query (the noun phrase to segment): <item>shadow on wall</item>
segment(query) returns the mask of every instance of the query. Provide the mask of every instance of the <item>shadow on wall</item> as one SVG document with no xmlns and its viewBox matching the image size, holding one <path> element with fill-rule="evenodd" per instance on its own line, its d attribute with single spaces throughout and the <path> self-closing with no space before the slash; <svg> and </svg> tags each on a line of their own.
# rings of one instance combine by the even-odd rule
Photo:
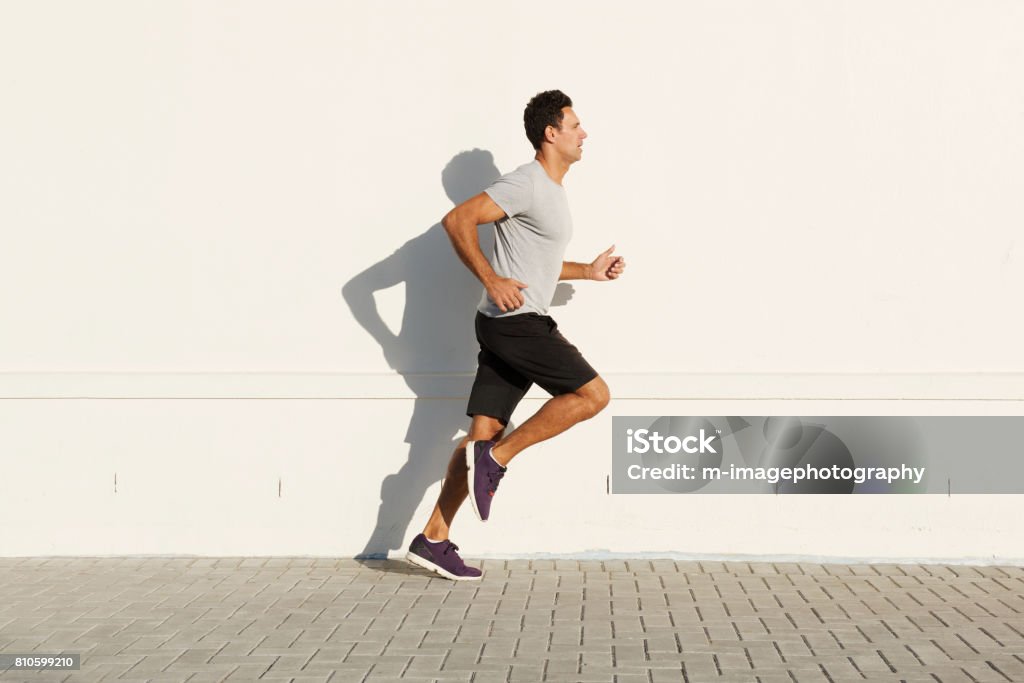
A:
<svg viewBox="0 0 1024 683">
<path fill-rule="evenodd" d="M 447 400 L 432 398 L 431 390 L 437 380 L 423 373 L 456 374 L 463 385 L 460 395 L 468 398 L 479 348 L 475 338 L 473 319 L 484 289 L 460 261 L 439 221 L 384 259 L 361 272 L 344 285 L 341 292 L 355 319 L 378 342 L 390 367 L 401 375 L 415 395 L 413 414 L 404 437 L 409 446 L 408 459 L 399 471 L 383 479 L 376 523 L 358 558 L 381 558 L 402 547 L 413 516 L 428 488 L 445 474 L 449 459 L 470 424 L 465 412 L 465 399 Z M 456 154 L 441 172 L 443 187 L 454 207 L 483 191 L 500 176 L 490 152 L 476 149 Z M 406 299 L 400 331 L 396 334 L 386 325 L 377 308 L 373 293 L 404 283 Z M 493 250 L 494 236 L 491 224 L 480 227 L 481 248 L 488 256 Z M 562 305 L 572 298 L 573 288 L 563 283 L 556 291 L 554 305 Z M 397 427 L 393 435 L 379 435 L 385 443 L 401 437 Z M 459 520 L 468 511 L 461 509 Z"/>
</svg>

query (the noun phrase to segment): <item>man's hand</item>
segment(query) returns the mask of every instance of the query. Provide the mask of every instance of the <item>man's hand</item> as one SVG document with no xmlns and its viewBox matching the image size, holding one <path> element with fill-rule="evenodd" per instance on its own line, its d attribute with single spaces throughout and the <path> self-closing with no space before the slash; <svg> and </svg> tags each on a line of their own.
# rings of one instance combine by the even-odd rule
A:
<svg viewBox="0 0 1024 683">
<path fill-rule="evenodd" d="M 625 267 L 625 261 L 623 257 L 619 256 L 611 256 L 616 246 L 612 245 L 610 248 L 598 256 L 590 265 L 590 279 L 598 281 L 605 281 L 617 279 L 622 273 Z"/>
<path fill-rule="evenodd" d="M 509 278 L 497 278 L 487 283 L 485 287 L 489 297 L 503 313 L 517 309 L 524 305 L 524 298 L 520 290 L 529 287 L 525 283 Z"/>
</svg>

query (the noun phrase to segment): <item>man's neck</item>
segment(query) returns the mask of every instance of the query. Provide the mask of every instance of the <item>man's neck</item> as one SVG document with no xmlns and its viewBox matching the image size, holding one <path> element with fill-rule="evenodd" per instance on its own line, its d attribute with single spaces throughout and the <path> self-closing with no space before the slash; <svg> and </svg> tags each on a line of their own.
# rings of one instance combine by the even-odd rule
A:
<svg viewBox="0 0 1024 683">
<path fill-rule="evenodd" d="M 553 158 L 544 155 L 542 151 L 537 151 L 535 158 L 541 165 L 549 177 L 556 183 L 561 185 L 564 177 L 569 169 L 570 164 L 561 159 Z"/>
</svg>

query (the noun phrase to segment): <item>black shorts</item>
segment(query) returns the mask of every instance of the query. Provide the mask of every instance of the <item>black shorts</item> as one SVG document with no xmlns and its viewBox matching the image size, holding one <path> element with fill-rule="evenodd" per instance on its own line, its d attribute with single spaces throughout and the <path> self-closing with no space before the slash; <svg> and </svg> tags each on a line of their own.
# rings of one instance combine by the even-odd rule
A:
<svg viewBox="0 0 1024 683">
<path fill-rule="evenodd" d="M 507 425 L 515 408 L 534 382 L 553 396 L 573 392 L 599 375 L 573 345 L 559 331 L 553 318 L 535 313 L 527 313 L 499 318 L 491 318 L 478 312 L 475 320 L 476 336 L 481 348 L 478 357 L 478 369 L 467 407 L 467 415 L 484 415 L 496 418 Z"/>
</svg>

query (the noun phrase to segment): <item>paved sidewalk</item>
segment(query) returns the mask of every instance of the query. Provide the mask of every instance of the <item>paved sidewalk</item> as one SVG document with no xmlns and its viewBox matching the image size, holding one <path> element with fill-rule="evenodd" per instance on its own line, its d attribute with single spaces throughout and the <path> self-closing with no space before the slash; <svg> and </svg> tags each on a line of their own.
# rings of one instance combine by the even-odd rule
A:
<svg viewBox="0 0 1024 683">
<path fill-rule="evenodd" d="M 486 561 L 484 581 L 453 584 L 400 561 L 263 558 L 45 559 L 0 559 L 0 653 L 81 653 L 80 672 L 4 672 L 0 681 L 336 681 L 458 681 L 658 683 L 666 681 L 944 681 L 1024 681 L 1024 568 L 921 565 L 866 565 L 648 561 Z"/>
</svg>

